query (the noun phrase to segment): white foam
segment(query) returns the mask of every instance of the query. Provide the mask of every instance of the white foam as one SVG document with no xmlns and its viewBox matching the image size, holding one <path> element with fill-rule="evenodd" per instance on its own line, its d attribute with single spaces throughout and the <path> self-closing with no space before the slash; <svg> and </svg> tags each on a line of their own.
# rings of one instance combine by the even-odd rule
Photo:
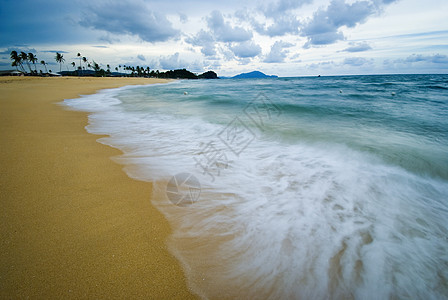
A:
<svg viewBox="0 0 448 300">
<path fill-rule="evenodd" d="M 212 298 L 353 298 L 371 299 L 386 298 L 420 298 L 439 299 L 448 296 L 448 246 L 447 235 L 448 206 L 446 200 L 448 189 L 446 182 L 416 176 L 396 167 L 388 166 L 375 158 L 342 146 L 330 144 L 284 144 L 267 139 L 256 139 L 237 157 L 216 136 L 224 127 L 195 118 L 153 113 L 149 111 L 131 112 L 123 110 L 113 89 L 94 95 L 66 101 L 69 106 L 94 113 L 89 116 L 88 131 L 95 134 L 108 134 L 109 138 L 101 138 L 100 142 L 119 148 L 125 153 L 115 160 L 126 165 L 126 170 L 131 177 L 147 181 L 156 181 L 154 202 L 173 224 L 175 231 L 170 243 L 171 249 L 184 264 L 192 287 L 202 295 Z M 164 196 L 165 183 L 173 175 L 182 172 L 192 173 L 201 181 L 202 195 L 198 202 L 186 209 L 173 206 Z M 228 157 L 228 166 L 219 170 L 221 174 L 204 174 L 197 164 L 204 154 L 202 150 L 210 141 Z"/>
</svg>

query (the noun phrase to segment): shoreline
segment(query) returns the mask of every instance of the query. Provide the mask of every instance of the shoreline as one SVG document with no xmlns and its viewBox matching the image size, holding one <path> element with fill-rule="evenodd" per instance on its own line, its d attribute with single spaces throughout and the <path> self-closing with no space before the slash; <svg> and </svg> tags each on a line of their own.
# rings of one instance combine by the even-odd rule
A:
<svg viewBox="0 0 448 300">
<path fill-rule="evenodd" d="M 167 82 L 162 79 L 132 78 L 32 78 L 2 77 L 0 81 L 0 120 L 2 128 L 0 154 L 2 169 L 0 173 L 0 199 L 2 207 L 0 211 L 0 288 L 0 298 L 130 298 L 151 298 L 190 299 L 197 298 L 187 287 L 186 278 L 180 263 L 168 250 L 166 241 L 171 231 L 168 221 L 151 203 L 152 184 L 135 180 L 128 177 L 120 165 L 113 162 L 110 158 L 122 154 L 119 150 L 98 143 L 99 136 L 87 133 L 86 129 L 88 113 L 76 111 L 56 105 L 66 99 L 76 98 L 83 94 L 91 94 L 100 90 L 125 86 Z"/>
</svg>

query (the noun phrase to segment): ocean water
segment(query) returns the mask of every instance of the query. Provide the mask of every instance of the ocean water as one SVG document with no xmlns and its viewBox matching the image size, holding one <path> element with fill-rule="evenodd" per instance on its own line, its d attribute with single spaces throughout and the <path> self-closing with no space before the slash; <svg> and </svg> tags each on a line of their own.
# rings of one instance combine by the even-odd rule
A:
<svg viewBox="0 0 448 300">
<path fill-rule="evenodd" d="M 97 94 L 65 101 L 66 105 L 90 113 L 87 132 L 106 135 L 100 142 L 122 150 L 125 154 L 112 158 L 133 178 L 154 183 L 154 193 L 147 198 L 166 215 L 174 231 L 168 242 L 170 249 L 183 265 L 191 288 L 203 298 L 218 299 L 448 299 L 448 75 L 388 75 L 266 79 L 178 81 L 168 84 L 132 87 L 101 91 Z"/>
</svg>

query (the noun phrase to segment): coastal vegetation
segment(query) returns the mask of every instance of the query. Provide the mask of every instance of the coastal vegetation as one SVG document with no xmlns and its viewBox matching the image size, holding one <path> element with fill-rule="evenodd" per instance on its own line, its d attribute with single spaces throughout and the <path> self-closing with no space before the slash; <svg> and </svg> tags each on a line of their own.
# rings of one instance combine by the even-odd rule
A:
<svg viewBox="0 0 448 300">
<path fill-rule="evenodd" d="M 115 72 L 111 72 L 111 64 L 104 65 L 93 60 L 89 61 L 87 57 L 83 56 L 78 52 L 76 56 L 79 61 L 78 68 L 74 61 L 66 66 L 67 70 L 63 72 L 63 66 L 66 61 L 62 53 L 56 52 L 54 59 L 59 66 L 59 73 L 54 73 L 47 68 L 48 63 L 41 59 L 40 64 L 45 68 L 45 72 L 41 69 L 38 73 L 36 63 L 38 60 L 35 54 L 31 53 L 19 52 L 14 50 L 9 54 L 12 61 L 11 65 L 24 74 L 30 76 L 76 76 L 105 77 L 136 77 L 182 79 L 217 79 L 218 77 L 216 73 L 212 71 L 208 71 L 202 74 L 196 74 L 185 69 L 170 70 L 163 72 L 157 70 L 153 70 L 148 66 L 141 66 L 119 65 L 114 68 Z M 25 69 L 24 64 L 27 65 L 29 72 Z M 33 63 L 34 70 L 30 67 Z M 73 69 L 69 70 L 70 65 Z"/>
</svg>

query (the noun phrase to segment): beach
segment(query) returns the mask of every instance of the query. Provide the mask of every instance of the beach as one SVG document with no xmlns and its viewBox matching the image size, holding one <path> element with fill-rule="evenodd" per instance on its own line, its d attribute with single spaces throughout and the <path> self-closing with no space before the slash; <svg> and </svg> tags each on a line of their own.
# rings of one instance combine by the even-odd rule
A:
<svg viewBox="0 0 448 300">
<path fill-rule="evenodd" d="M 166 80 L 138 78 L 45 78 L 27 77 L 17 78 L 5 77 L 0 79 L 0 166 L 0 298 L 140 298 L 163 299 L 190 299 L 195 297 L 187 287 L 185 276 L 179 262 L 169 253 L 165 242 L 171 231 L 169 224 L 160 212 L 150 204 L 152 184 L 131 179 L 122 170 L 122 166 L 113 162 L 110 158 L 122 154 L 119 150 L 95 142 L 101 136 L 88 134 L 84 127 L 88 124 L 87 113 L 70 110 L 58 104 L 62 101 L 108 88 L 164 82 Z"/>
</svg>

